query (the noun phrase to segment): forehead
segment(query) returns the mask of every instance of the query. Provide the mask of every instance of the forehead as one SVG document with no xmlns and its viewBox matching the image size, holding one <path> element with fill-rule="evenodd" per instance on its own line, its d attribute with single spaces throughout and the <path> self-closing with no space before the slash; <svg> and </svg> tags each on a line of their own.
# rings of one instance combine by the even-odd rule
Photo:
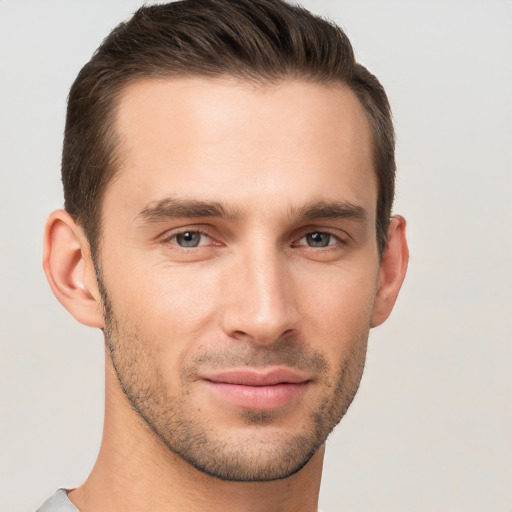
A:
<svg viewBox="0 0 512 512">
<path fill-rule="evenodd" d="M 351 90 L 341 84 L 325 85 L 299 80 L 284 80 L 274 83 L 257 84 L 229 79 L 180 78 L 176 79 L 144 79 L 131 84 L 123 91 L 116 114 L 115 129 L 121 145 L 122 162 L 119 174 L 105 197 L 106 203 L 110 195 L 123 194 L 125 207 L 135 208 L 169 196 L 240 203 L 233 205 L 242 208 L 257 204 L 271 204 L 276 198 L 283 206 L 315 200 L 344 200 L 361 205 L 372 212 L 376 201 L 376 181 L 373 170 L 371 132 L 367 118 L 358 100 Z"/>
</svg>

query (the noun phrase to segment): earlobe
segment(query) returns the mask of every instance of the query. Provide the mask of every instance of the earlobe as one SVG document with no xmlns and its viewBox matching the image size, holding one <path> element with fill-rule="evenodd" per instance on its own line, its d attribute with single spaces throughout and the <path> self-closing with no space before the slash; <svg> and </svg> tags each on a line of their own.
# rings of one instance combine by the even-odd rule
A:
<svg viewBox="0 0 512 512">
<path fill-rule="evenodd" d="M 382 257 L 380 266 L 378 288 L 375 301 L 371 324 L 371 327 L 375 327 L 383 323 L 389 316 L 393 308 L 405 276 L 407 268 L 409 255 L 406 237 L 406 222 L 404 218 L 399 215 L 392 217 L 388 230 L 387 244 Z"/>
<path fill-rule="evenodd" d="M 89 244 L 82 230 L 65 210 L 56 210 L 48 218 L 45 229 L 44 243 L 43 267 L 53 293 L 65 308 L 80 322 L 89 326 L 103 328 L 103 318 L 100 295 L 97 283 L 95 271 L 90 252 Z"/>
</svg>

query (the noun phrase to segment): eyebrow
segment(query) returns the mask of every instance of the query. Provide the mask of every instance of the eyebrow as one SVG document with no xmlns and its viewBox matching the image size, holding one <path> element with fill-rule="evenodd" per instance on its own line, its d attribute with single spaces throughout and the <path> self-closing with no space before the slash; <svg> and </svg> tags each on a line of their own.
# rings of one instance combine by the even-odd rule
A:
<svg viewBox="0 0 512 512">
<path fill-rule="evenodd" d="M 235 211 L 227 211 L 220 203 L 213 201 L 192 200 L 177 198 L 167 198 L 149 203 L 136 217 L 135 220 L 140 219 L 149 224 L 167 220 L 165 219 L 186 217 L 193 218 L 218 217 L 231 219 L 240 217 L 239 212 Z"/>
<path fill-rule="evenodd" d="M 366 220 L 368 219 L 368 212 L 362 207 L 346 201 L 318 201 L 316 202 L 310 203 L 298 209 L 295 214 L 300 218 L 315 220 L 316 219 L 343 219 Z"/>
<path fill-rule="evenodd" d="M 174 218 L 222 218 L 236 220 L 243 217 L 241 209 L 235 208 L 226 209 L 220 202 L 167 197 L 161 200 L 151 202 L 134 218 L 148 224 L 156 223 Z M 292 206 L 289 210 L 290 217 L 309 219 L 344 219 L 367 220 L 368 212 L 362 207 L 346 201 L 315 201 L 299 207 Z"/>
</svg>

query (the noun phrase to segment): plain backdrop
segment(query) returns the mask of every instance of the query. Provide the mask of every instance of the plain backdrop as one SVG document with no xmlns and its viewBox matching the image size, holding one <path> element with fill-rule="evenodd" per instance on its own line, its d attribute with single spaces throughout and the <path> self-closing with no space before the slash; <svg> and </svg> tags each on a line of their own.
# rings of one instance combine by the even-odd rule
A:
<svg viewBox="0 0 512 512">
<path fill-rule="evenodd" d="M 390 321 L 371 333 L 367 364 L 361 388 L 351 408 L 328 442 L 320 502 L 324 511 L 437 511 L 512 511 L 512 177 L 512 3 L 508 0 L 308 0 L 303 5 L 338 22 L 350 36 L 359 59 L 377 75 L 389 93 L 397 129 L 398 193 L 395 210 L 408 218 L 411 259 L 408 277 Z M 103 350 L 101 333 L 78 324 L 58 303 L 49 290 L 41 266 L 43 224 L 49 211 L 62 206 L 59 169 L 66 96 L 74 77 L 110 29 L 141 5 L 138 0 L 0 0 L 0 512 L 32 511 L 59 487 L 72 487 L 84 481 L 94 462 L 101 437 L 103 409 Z"/>
</svg>

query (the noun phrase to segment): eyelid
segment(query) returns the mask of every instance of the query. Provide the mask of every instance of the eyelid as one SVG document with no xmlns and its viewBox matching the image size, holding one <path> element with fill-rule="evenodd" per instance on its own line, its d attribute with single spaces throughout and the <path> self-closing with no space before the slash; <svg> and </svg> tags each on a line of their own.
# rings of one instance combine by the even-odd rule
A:
<svg viewBox="0 0 512 512">
<path fill-rule="evenodd" d="M 335 238 L 340 245 L 346 245 L 351 237 L 348 233 L 339 229 L 334 228 L 324 227 L 308 226 L 308 227 L 301 229 L 297 236 L 293 238 L 295 240 L 292 245 L 298 245 L 298 242 L 305 237 L 310 234 L 316 233 L 320 233 L 329 235 Z M 304 244 L 300 244 L 301 247 L 307 247 L 313 249 L 321 249 L 323 247 L 317 248 L 309 246 Z M 322 249 L 332 248 L 338 244 L 333 244 L 325 247 Z"/>
<path fill-rule="evenodd" d="M 178 248 L 188 250 L 211 245 L 219 246 L 223 245 L 218 234 L 213 232 L 210 226 L 199 225 L 187 225 L 169 229 L 156 238 L 157 242 L 163 244 L 169 243 Z M 299 246 L 317 250 L 323 247 L 312 247 L 305 244 L 297 244 L 300 240 L 309 234 L 316 233 L 321 233 L 329 235 L 335 238 L 338 243 L 326 246 L 323 249 L 333 248 L 339 245 L 347 245 L 352 238 L 347 232 L 339 229 L 323 226 L 313 226 L 309 225 L 298 230 L 292 238 L 291 246 Z M 197 233 L 209 239 L 211 244 L 202 244 L 196 247 L 186 248 L 181 246 L 174 242 L 171 242 L 173 238 L 187 232 Z"/>
<path fill-rule="evenodd" d="M 196 249 L 202 247 L 209 244 L 201 244 L 196 247 L 192 247 L 188 248 L 180 246 L 176 243 L 171 241 L 177 236 L 188 232 L 193 233 L 197 233 L 202 236 L 207 237 L 210 241 L 214 241 L 220 245 L 208 230 L 203 227 L 197 226 L 182 226 L 168 230 L 160 236 L 158 238 L 158 242 L 164 244 L 168 243 L 173 245 L 181 249 L 191 250 L 192 249 Z"/>
<path fill-rule="evenodd" d="M 339 238 L 332 234 L 331 233 L 323 232 L 318 231 L 318 232 L 307 233 L 299 239 L 299 244 L 302 246 L 318 249 L 329 248 L 327 247 L 332 247 L 338 243 L 340 242 Z M 325 235 L 329 237 L 329 242 L 324 246 L 325 245 L 316 246 L 308 244 L 307 241 L 308 236 L 312 234 L 318 234 Z M 301 243 L 303 239 L 306 239 L 306 243 Z"/>
</svg>

